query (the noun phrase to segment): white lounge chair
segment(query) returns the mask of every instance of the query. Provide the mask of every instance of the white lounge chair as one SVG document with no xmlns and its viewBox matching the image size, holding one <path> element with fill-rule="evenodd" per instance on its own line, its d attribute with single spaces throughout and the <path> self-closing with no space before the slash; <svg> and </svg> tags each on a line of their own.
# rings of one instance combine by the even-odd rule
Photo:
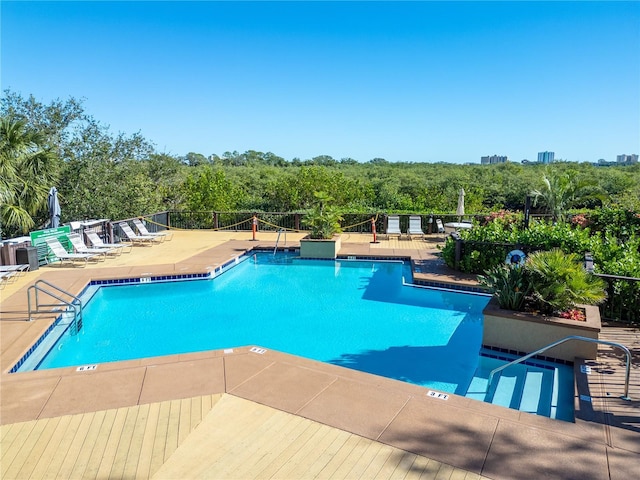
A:
<svg viewBox="0 0 640 480">
<path fill-rule="evenodd" d="M 0 273 L 10 273 L 14 276 L 19 276 L 27 272 L 30 268 L 30 264 L 21 264 L 17 265 L 0 265 Z"/>
<path fill-rule="evenodd" d="M 10 283 L 15 280 L 17 276 L 16 272 L 12 271 L 4 271 L 0 272 L 0 289 L 4 288 L 4 286 Z"/>
<path fill-rule="evenodd" d="M 388 218 L 387 228 L 386 232 L 387 236 L 394 235 L 398 235 L 398 237 L 402 237 L 402 233 L 400 227 L 400 217 L 397 215 L 390 215 Z"/>
<path fill-rule="evenodd" d="M 422 221 L 420 216 L 410 216 L 409 221 L 408 235 L 411 239 L 412 236 L 418 235 L 424 238 L 424 232 L 421 226 L 421 221 Z"/>
<path fill-rule="evenodd" d="M 161 240 L 157 237 L 136 235 L 127 222 L 122 222 L 118 224 L 118 225 L 126 238 L 122 240 L 134 244 L 152 244 L 155 242 L 160 242 Z"/>
<path fill-rule="evenodd" d="M 46 243 L 53 254 L 62 265 L 65 261 L 72 263 L 79 262 L 83 262 L 85 267 L 89 260 L 99 260 L 98 256 L 94 254 L 84 253 L 68 253 L 58 239 L 54 237 L 46 239 Z"/>
<path fill-rule="evenodd" d="M 139 219 L 132 219 L 133 223 L 137 230 L 139 235 L 144 236 L 154 236 L 159 238 L 162 240 L 169 240 L 172 238 L 173 232 L 149 232 L 143 222 Z"/>
<path fill-rule="evenodd" d="M 83 253 L 94 254 L 102 256 L 102 259 L 106 259 L 107 254 L 115 254 L 117 249 L 107 248 L 96 248 L 98 247 L 91 248 L 87 247 L 79 234 L 76 233 L 67 235 L 67 236 L 73 247 L 76 253 Z"/>
<path fill-rule="evenodd" d="M 440 233 L 445 233 L 445 228 L 442 222 L 442 220 L 438 218 L 437 220 L 436 218 L 437 232 Z"/>
<path fill-rule="evenodd" d="M 127 248 L 127 252 L 132 251 L 132 244 L 114 243 L 105 243 L 99 236 L 95 231 L 84 231 L 85 234 L 93 246 L 97 248 L 101 248 L 105 247 L 115 249 L 119 255 Z"/>
</svg>

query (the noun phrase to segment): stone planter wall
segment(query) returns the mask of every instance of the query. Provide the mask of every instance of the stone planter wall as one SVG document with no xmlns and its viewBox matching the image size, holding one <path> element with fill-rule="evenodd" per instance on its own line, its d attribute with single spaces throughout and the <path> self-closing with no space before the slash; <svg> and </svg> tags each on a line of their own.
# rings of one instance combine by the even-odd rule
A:
<svg viewBox="0 0 640 480">
<path fill-rule="evenodd" d="M 584 322 L 553 317 L 543 317 L 525 313 L 500 309 L 497 303 L 492 300 L 484 310 L 484 321 L 483 344 L 523 352 L 529 353 L 568 336 L 577 335 L 597 339 L 601 328 L 599 308 L 595 306 L 585 306 L 586 318 Z M 572 340 L 546 351 L 541 355 L 571 361 L 576 357 L 591 359 L 596 358 L 598 344 L 594 343 Z"/>
<path fill-rule="evenodd" d="M 300 258 L 310 258 L 335 259 L 341 247 L 341 235 L 336 235 L 331 239 L 310 239 L 306 238 L 300 240 Z"/>
</svg>

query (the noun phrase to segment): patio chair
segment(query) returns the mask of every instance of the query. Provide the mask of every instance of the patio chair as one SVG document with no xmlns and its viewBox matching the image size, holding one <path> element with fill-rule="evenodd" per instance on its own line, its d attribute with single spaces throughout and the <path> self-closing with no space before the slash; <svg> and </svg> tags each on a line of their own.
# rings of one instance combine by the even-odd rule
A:
<svg viewBox="0 0 640 480">
<path fill-rule="evenodd" d="M 60 261 L 61 265 L 66 261 L 72 264 L 76 262 L 83 262 L 85 267 L 89 260 L 99 260 L 98 256 L 94 254 L 84 253 L 68 253 L 58 239 L 54 237 L 46 239 L 46 243 L 53 254 Z"/>
<path fill-rule="evenodd" d="M 16 279 L 16 272 L 12 271 L 3 271 L 1 272 L 0 273 L 0 289 L 4 288 L 4 286 L 10 283 Z"/>
<path fill-rule="evenodd" d="M 408 235 L 411 239 L 412 236 L 419 235 L 424 239 L 424 232 L 421 226 L 421 221 L 422 221 L 420 216 L 410 216 L 409 221 Z"/>
<path fill-rule="evenodd" d="M 0 265 L 0 273 L 10 273 L 14 276 L 20 276 L 26 273 L 30 268 L 30 264 L 21 264 L 17 265 Z"/>
<path fill-rule="evenodd" d="M 445 229 L 441 219 L 436 219 L 437 232 L 440 233 L 445 233 Z"/>
<path fill-rule="evenodd" d="M 143 222 L 139 219 L 132 219 L 133 223 L 137 230 L 139 235 L 144 236 L 154 236 L 158 238 L 162 241 L 166 240 L 170 240 L 172 238 L 173 232 L 149 232 Z"/>
<path fill-rule="evenodd" d="M 387 236 L 394 235 L 398 235 L 399 239 L 402 235 L 400 227 L 400 217 L 397 215 L 390 215 L 388 218 L 387 230 L 386 231 Z"/>
<path fill-rule="evenodd" d="M 115 254 L 117 249 L 108 248 L 101 248 L 95 247 L 91 248 L 87 246 L 81 238 L 80 234 L 75 233 L 67 235 L 67 237 L 71 243 L 76 253 L 85 253 L 101 255 L 104 260 L 108 254 Z"/>
<path fill-rule="evenodd" d="M 118 224 L 125 237 L 123 241 L 132 243 L 133 244 L 152 244 L 156 242 L 160 242 L 162 240 L 157 237 L 152 236 L 148 236 L 136 235 L 127 222 L 122 222 Z"/>
<path fill-rule="evenodd" d="M 117 251 L 117 254 L 122 254 L 127 248 L 127 252 L 132 251 L 132 244 L 114 243 L 105 243 L 95 231 L 85 231 L 85 234 L 91 243 L 93 247 L 99 248 L 106 247 L 114 249 Z"/>
</svg>

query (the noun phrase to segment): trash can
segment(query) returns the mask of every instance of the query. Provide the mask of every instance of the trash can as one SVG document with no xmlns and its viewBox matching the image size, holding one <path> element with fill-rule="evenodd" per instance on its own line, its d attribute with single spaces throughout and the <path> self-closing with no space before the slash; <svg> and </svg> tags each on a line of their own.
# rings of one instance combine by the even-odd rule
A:
<svg viewBox="0 0 640 480">
<path fill-rule="evenodd" d="M 28 264 L 30 267 L 30 272 L 39 269 L 38 253 L 36 247 L 30 246 L 16 249 L 16 264 Z"/>
</svg>

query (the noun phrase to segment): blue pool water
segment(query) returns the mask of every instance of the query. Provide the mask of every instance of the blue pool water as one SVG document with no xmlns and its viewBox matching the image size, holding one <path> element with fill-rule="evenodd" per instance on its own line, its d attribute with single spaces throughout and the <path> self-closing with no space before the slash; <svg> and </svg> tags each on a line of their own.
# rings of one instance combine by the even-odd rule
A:
<svg viewBox="0 0 640 480">
<path fill-rule="evenodd" d="M 64 334 L 39 364 L 37 369 L 94 364 L 155 356 L 255 345 L 413 383 L 432 389 L 501 403 L 500 382 L 495 382 L 496 388 L 487 393 L 486 378 L 494 360 L 480 356 L 482 333 L 482 311 L 489 299 L 485 296 L 416 287 L 403 283 L 411 280 L 410 266 L 400 262 L 303 260 L 294 255 L 258 253 L 214 279 L 100 287 L 84 308 L 83 327 L 77 335 Z M 519 383 L 519 390 L 548 388 L 527 386 L 526 366 L 522 377 L 509 383 Z M 549 402 L 557 401 L 551 391 Z M 485 393 L 481 396 L 483 377 Z M 552 375 L 544 372 L 536 376 Z"/>
</svg>

